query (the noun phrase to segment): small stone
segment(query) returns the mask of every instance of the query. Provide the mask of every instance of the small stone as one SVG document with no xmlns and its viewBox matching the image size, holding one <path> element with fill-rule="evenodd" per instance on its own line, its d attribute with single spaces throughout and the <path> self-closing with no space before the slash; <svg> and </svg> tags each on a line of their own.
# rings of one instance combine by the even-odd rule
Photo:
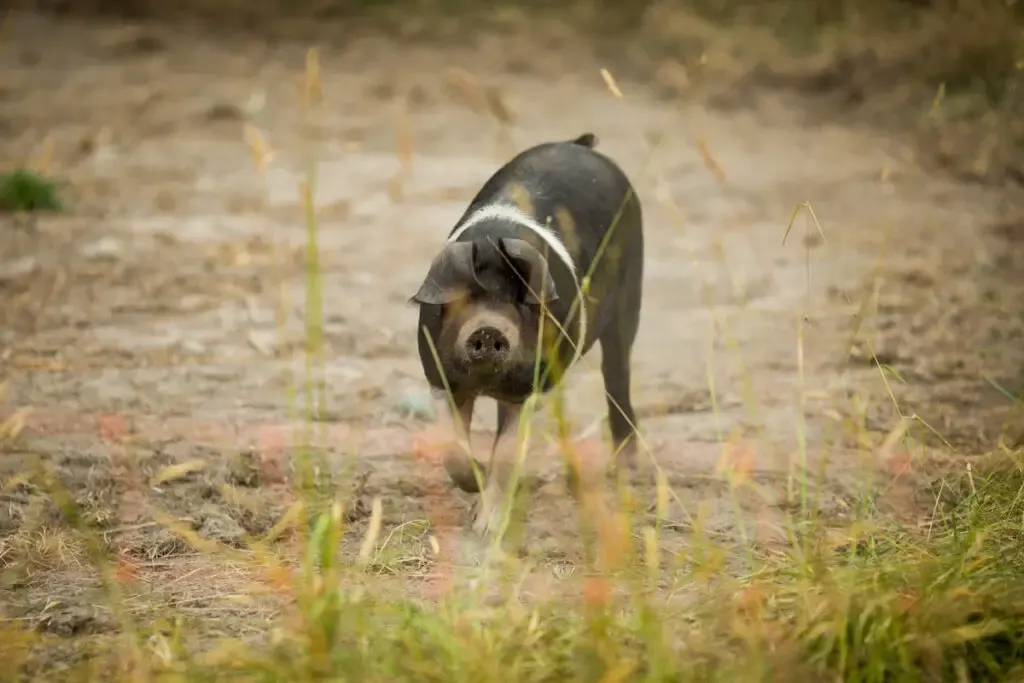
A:
<svg viewBox="0 0 1024 683">
<path fill-rule="evenodd" d="M 198 356 L 206 353 L 206 347 L 199 341 L 191 339 L 187 339 L 182 341 L 180 345 L 182 350 L 188 354 Z"/>
<path fill-rule="evenodd" d="M 249 320 L 255 325 L 270 325 L 274 323 L 276 318 L 274 310 L 268 306 L 264 306 L 254 297 L 246 297 L 246 308 Z"/>
<path fill-rule="evenodd" d="M 217 103 L 207 109 L 205 116 L 206 120 L 213 122 L 226 121 L 233 122 L 242 120 L 244 117 L 244 113 L 242 109 L 236 105 L 229 103 Z"/>
<path fill-rule="evenodd" d="M 273 357 L 276 355 L 277 341 L 277 336 L 275 331 L 257 330 L 250 330 L 247 337 L 249 344 L 264 356 Z"/>
<path fill-rule="evenodd" d="M 34 257 L 28 256 L 0 265 L 0 281 L 14 280 L 31 274 L 36 270 L 38 263 Z"/>
<path fill-rule="evenodd" d="M 89 259 L 117 258 L 121 253 L 123 248 L 121 242 L 115 238 L 111 237 L 106 237 L 86 245 L 81 250 L 81 254 Z"/>
<path fill-rule="evenodd" d="M 435 418 L 434 404 L 432 398 L 424 392 L 410 392 L 400 397 L 396 402 L 394 408 L 395 412 L 403 417 L 409 417 L 417 419 L 431 420 Z"/>
<path fill-rule="evenodd" d="M 244 117 L 253 117 L 258 115 L 264 110 L 266 103 L 266 92 L 262 90 L 252 92 L 242 108 Z"/>
<path fill-rule="evenodd" d="M 209 300 L 208 297 L 201 295 L 187 295 L 180 298 L 179 307 L 182 311 L 192 312 L 197 311 L 207 304 Z"/>
</svg>

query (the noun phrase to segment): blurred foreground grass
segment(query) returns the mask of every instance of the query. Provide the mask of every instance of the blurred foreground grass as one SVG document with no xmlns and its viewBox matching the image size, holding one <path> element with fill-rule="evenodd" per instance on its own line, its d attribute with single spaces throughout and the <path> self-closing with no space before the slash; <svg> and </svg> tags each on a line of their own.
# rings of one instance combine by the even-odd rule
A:
<svg viewBox="0 0 1024 683">
<path fill-rule="evenodd" d="M 514 595 L 485 601 L 465 585 L 437 604 L 367 591 L 358 577 L 365 569 L 338 560 L 338 544 L 345 527 L 341 503 L 313 518 L 301 561 L 280 588 L 295 600 L 283 617 L 261 627 L 270 630 L 269 644 L 254 645 L 237 639 L 196 644 L 183 621 L 160 627 L 124 624 L 123 634 L 92 643 L 91 656 L 60 672 L 60 680 L 165 681 L 488 681 L 513 683 L 551 681 L 1014 681 L 1024 676 L 1024 465 L 1021 453 L 1004 454 L 956 474 L 936 479 L 933 513 L 926 526 L 907 528 L 862 520 L 841 529 L 792 520 L 787 548 L 758 556 L 750 573 L 732 578 L 722 570 L 714 542 L 695 533 L 693 548 L 668 578 L 669 585 L 690 587 L 693 600 L 675 601 L 653 562 L 658 533 L 637 529 L 623 563 L 613 571 L 585 570 L 580 599 L 539 601 L 526 607 Z M 27 672 L 40 666 L 37 658 L 60 652 L 61 637 L 37 634 L 10 623 L 1 624 L 0 653 L 6 680 L 34 680 Z M 47 680 L 57 680 L 51 667 L 44 666 Z M 108 594 L 118 600 L 113 579 Z M 105 560 L 89 553 L 101 568 Z"/>
</svg>

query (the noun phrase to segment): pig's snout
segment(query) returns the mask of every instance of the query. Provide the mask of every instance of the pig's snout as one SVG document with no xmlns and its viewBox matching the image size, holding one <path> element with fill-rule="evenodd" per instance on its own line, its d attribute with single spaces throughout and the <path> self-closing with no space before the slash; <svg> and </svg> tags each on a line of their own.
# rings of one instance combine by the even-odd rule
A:
<svg viewBox="0 0 1024 683">
<path fill-rule="evenodd" d="M 510 340 L 499 328 L 491 326 L 483 326 L 470 334 L 465 343 L 465 352 L 468 360 L 472 363 L 500 364 L 507 360 L 511 352 Z"/>
<path fill-rule="evenodd" d="M 500 313 L 487 312 L 474 315 L 462 325 L 456 343 L 456 348 L 466 363 L 479 372 L 496 371 L 514 358 L 520 341 L 519 329 L 515 321 Z"/>
</svg>

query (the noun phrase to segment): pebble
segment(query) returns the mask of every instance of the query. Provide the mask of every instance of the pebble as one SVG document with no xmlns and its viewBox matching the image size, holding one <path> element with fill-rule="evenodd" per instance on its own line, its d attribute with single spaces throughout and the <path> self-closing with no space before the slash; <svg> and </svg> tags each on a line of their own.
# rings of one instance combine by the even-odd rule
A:
<svg viewBox="0 0 1024 683">
<path fill-rule="evenodd" d="M 30 256 L 26 256 L 7 263 L 0 266 L 0 281 L 13 280 L 32 274 L 36 270 L 38 263 L 34 257 Z"/>
<path fill-rule="evenodd" d="M 80 251 L 83 256 L 90 259 L 115 258 L 119 257 L 123 250 L 121 241 L 112 237 L 106 237 L 99 240 L 83 246 Z"/>
<path fill-rule="evenodd" d="M 207 349 L 205 345 L 198 341 L 193 339 L 185 339 L 180 344 L 181 349 L 188 354 L 197 356 L 205 354 Z"/>
<path fill-rule="evenodd" d="M 248 317 L 251 323 L 258 325 L 271 325 L 276 321 L 275 311 L 271 308 L 263 305 L 254 297 L 249 296 L 245 300 Z"/>
<path fill-rule="evenodd" d="M 276 330 L 258 330 L 254 329 L 249 331 L 247 338 L 250 345 L 264 356 L 271 357 L 275 355 L 279 342 Z"/>
<path fill-rule="evenodd" d="M 418 419 L 426 419 L 431 420 L 435 418 L 434 404 L 432 398 L 428 393 L 420 391 L 409 392 L 398 398 L 394 406 L 395 412 L 404 417 L 412 417 Z"/>
</svg>

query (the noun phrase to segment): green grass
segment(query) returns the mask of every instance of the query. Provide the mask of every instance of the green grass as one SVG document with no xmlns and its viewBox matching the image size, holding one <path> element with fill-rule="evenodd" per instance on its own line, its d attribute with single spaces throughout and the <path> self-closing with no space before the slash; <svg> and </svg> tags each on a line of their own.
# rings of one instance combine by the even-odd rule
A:
<svg viewBox="0 0 1024 683">
<path fill-rule="evenodd" d="M 336 680 L 421 681 L 699 680 L 728 681 L 786 680 L 802 673 L 816 680 L 877 681 L 956 680 L 1003 680 L 1024 673 L 1024 582 L 1024 477 L 1017 461 L 996 467 L 982 476 L 961 475 L 949 483 L 956 493 L 938 519 L 931 540 L 916 540 L 897 531 L 875 532 L 832 551 L 818 548 L 763 562 L 753 577 L 709 587 L 709 593 L 687 610 L 673 610 L 637 593 L 623 606 L 591 599 L 590 604 L 549 603 L 510 619 L 511 609 L 497 607 L 466 624 L 459 610 L 351 599 L 342 588 L 325 590 L 306 605 L 306 630 L 272 656 L 252 662 L 254 679 L 266 675 L 277 680 L 313 680 L 312 672 L 321 668 Z M 628 578 L 606 580 L 628 584 Z"/>
<path fill-rule="evenodd" d="M 11 212 L 55 212 L 62 211 L 64 207 L 56 183 L 52 180 L 29 170 L 23 169 L 17 169 L 10 173 L 0 176 L 0 211 Z"/>
<path fill-rule="evenodd" d="M 271 647 L 248 647 L 236 642 L 188 650 L 186 625 L 144 638 L 137 632 L 126 641 L 137 667 L 114 680 L 217 681 L 489 681 L 515 683 L 558 681 L 857 681 L 1018 680 L 1024 671 L 1024 461 L 1018 453 L 1003 455 L 968 471 L 937 479 L 935 514 L 929 529 L 843 529 L 843 541 L 825 543 L 817 528 L 803 529 L 787 553 L 760 556 L 755 570 L 744 577 L 709 580 L 696 552 L 673 580 L 701 585 L 697 599 L 684 607 L 668 607 L 638 572 L 628 569 L 587 580 L 582 600 L 541 602 L 528 607 L 514 601 L 484 606 L 468 591 L 438 605 L 368 594 L 354 578 L 361 570 L 338 560 L 337 547 L 344 530 L 340 504 L 315 519 L 292 587 L 297 605 Z M 8 626 L 6 661 L 23 635 Z M 108 650 L 99 660 L 125 656 Z M 622 588 L 624 598 L 604 598 Z"/>
</svg>

